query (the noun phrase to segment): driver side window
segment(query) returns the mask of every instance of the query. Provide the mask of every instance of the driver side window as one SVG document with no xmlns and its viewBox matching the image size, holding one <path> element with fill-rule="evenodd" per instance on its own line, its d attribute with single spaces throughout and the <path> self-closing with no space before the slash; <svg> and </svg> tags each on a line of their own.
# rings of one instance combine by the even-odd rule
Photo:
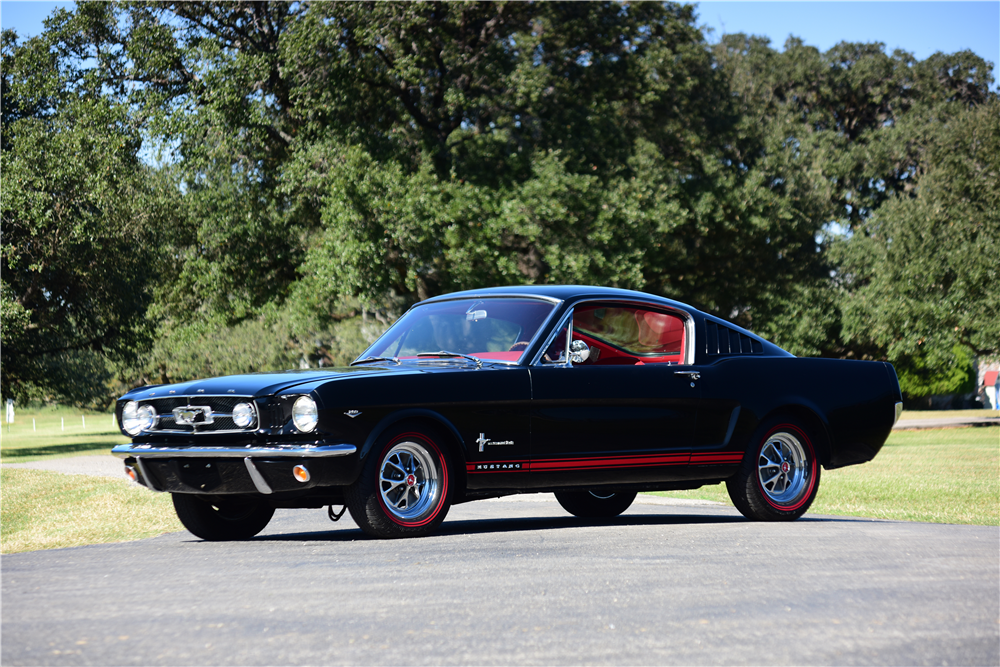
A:
<svg viewBox="0 0 1000 667">
<path fill-rule="evenodd" d="M 572 329 L 574 342 L 583 341 L 589 349 L 582 363 L 589 365 L 640 365 L 666 363 L 671 364 L 683 363 L 685 340 L 685 326 L 681 317 L 673 313 L 635 305 L 610 303 L 606 304 L 583 304 L 574 311 Z"/>
</svg>

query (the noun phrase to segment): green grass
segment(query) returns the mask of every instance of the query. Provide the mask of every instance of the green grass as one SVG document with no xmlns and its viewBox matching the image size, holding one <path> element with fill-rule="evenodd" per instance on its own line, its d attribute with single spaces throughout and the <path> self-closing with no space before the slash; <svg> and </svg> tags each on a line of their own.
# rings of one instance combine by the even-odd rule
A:
<svg viewBox="0 0 1000 667">
<path fill-rule="evenodd" d="M 169 494 L 154 493 L 125 480 L 22 469 L 0 468 L 0 552 L 6 554 L 27 551 L 133 540 L 184 529 L 175 516 Z"/>
<path fill-rule="evenodd" d="M 96 452 L 109 452 L 114 445 L 128 443 L 127 439 L 113 423 L 113 415 L 109 413 L 95 413 L 59 407 L 36 410 L 29 413 L 18 411 L 15 415 L 15 423 L 9 425 L 3 422 L 0 437 L 0 462 L 26 462 L 45 458 L 73 456 Z"/>
<path fill-rule="evenodd" d="M 927 522 L 987 525 L 1000 525 L 1000 427 L 894 431 L 876 458 L 869 463 L 823 472 L 819 492 L 809 511 L 814 514 L 826 514 Z M 657 494 L 669 497 L 702 499 L 730 503 L 725 484 L 720 484 L 689 491 L 668 492 Z"/>
<path fill-rule="evenodd" d="M 176 517 L 168 494 L 156 494 L 126 480 L 82 475 L 69 475 L 44 471 L 2 467 L 0 471 L 0 553 L 8 553 L 133 540 L 183 529 Z M 91 454 L 109 454 L 114 445 L 129 442 L 112 423 L 112 413 L 96 413 L 58 407 L 15 413 L 15 424 L 3 423 L 0 438 L 0 463 L 16 463 Z"/>
</svg>

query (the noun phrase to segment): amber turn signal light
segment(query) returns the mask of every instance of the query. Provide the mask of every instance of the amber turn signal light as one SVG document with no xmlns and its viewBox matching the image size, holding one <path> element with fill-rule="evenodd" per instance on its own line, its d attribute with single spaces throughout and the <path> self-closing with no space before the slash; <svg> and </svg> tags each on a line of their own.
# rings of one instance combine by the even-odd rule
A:
<svg viewBox="0 0 1000 667">
<path fill-rule="evenodd" d="M 304 483 L 308 482 L 312 478 L 307 468 L 303 465 L 296 465 L 293 469 L 293 475 L 298 482 Z"/>
<path fill-rule="evenodd" d="M 125 470 L 126 474 L 130 479 L 130 480 L 134 482 L 138 482 L 138 475 L 134 467 L 129 466 L 125 466 Z"/>
</svg>

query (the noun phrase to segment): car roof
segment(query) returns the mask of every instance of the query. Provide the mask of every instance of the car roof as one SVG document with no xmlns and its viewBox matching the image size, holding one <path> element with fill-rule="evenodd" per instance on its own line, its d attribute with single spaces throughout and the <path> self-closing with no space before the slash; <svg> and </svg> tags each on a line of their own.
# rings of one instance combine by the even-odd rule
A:
<svg viewBox="0 0 1000 667">
<path fill-rule="evenodd" d="M 583 299 L 608 299 L 642 301 L 671 307 L 682 310 L 707 322 L 712 322 L 748 336 L 761 342 L 768 353 L 793 356 L 788 352 L 758 335 L 733 323 L 704 312 L 685 303 L 647 293 L 625 289 L 584 285 L 519 285 L 478 289 L 455 292 L 431 298 L 414 305 L 465 298 L 510 296 L 535 297 L 558 300 L 564 302 L 573 302 Z"/>
<path fill-rule="evenodd" d="M 624 289 L 582 285 L 519 285 L 478 289 L 455 292 L 427 299 L 424 303 L 462 298 L 508 296 L 534 296 L 567 301 L 588 298 L 639 300 L 677 307 L 690 311 L 696 311 L 696 309 L 686 304 L 647 293 Z"/>
</svg>

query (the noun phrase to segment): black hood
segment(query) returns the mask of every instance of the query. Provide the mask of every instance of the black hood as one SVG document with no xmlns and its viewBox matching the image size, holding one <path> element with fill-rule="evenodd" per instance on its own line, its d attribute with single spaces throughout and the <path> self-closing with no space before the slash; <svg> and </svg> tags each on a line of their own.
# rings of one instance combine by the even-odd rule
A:
<svg viewBox="0 0 1000 667">
<path fill-rule="evenodd" d="M 225 395 L 263 397 L 301 384 L 340 379 L 360 374 L 367 375 L 385 373 L 388 369 L 378 366 L 358 366 L 324 369 L 294 370 L 236 375 L 197 380 L 170 385 L 147 386 L 132 390 L 120 399 L 138 400 L 152 398 L 193 395 Z"/>
</svg>

